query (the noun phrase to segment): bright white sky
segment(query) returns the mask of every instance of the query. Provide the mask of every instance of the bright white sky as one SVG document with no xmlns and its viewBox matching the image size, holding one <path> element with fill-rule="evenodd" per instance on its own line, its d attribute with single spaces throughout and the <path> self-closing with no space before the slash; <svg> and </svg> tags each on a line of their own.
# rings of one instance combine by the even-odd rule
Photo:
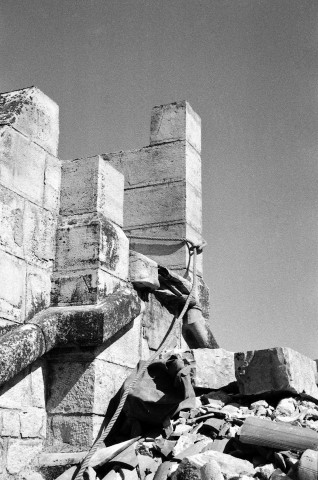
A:
<svg viewBox="0 0 318 480">
<path fill-rule="evenodd" d="M 211 321 L 213 332 L 222 347 L 234 351 L 275 346 L 288 346 L 318 359 L 317 317 L 318 309 L 318 61 L 318 0 L 54 0 L 12 0 L 0 2 L 0 43 L 1 55 L 0 92 L 36 85 L 60 105 L 60 158 L 69 158 L 137 148 L 148 144 L 151 106 L 186 99 L 203 119 L 203 146 L 204 236 L 209 244 L 205 251 L 205 279 L 211 290 Z"/>
</svg>

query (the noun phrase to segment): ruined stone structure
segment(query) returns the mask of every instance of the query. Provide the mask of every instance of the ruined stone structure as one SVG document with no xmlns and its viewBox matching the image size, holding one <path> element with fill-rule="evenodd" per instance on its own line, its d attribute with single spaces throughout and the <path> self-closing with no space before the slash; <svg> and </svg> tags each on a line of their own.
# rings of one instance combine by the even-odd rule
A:
<svg viewBox="0 0 318 480">
<path fill-rule="evenodd" d="M 196 243 L 202 243 L 201 194 L 201 120 L 186 101 L 154 108 L 151 117 L 150 145 L 139 150 L 107 154 L 62 162 L 58 157 L 59 122 L 57 105 L 37 88 L 33 87 L 0 95 L 0 386 L 0 478 L 4 480 L 37 480 L 49 477 L 45 465 L 45 452 L 80 452 L 88 449 L 98 433 L 110 400 L 141 358 L 147 358 L 150 351 L 158 347 L 175 313 L 156 291 L 159 287 L 158 264 L 191 281 L 192 271 L 188 249 L 185 243 L 175 239 L 185 238 Z M 208 290 L 202 278 L 202 254 L 198 259 L 199 302 L 203 311 L 202 322 L 209 316 Z M 180 329 L 171 341 L 173 346 L 186 345 Z M 159 237 L 169 237 L 172 241 L 159 241 Z M 140 236 L 158 239 L 135 238 Z"/>
</svg>

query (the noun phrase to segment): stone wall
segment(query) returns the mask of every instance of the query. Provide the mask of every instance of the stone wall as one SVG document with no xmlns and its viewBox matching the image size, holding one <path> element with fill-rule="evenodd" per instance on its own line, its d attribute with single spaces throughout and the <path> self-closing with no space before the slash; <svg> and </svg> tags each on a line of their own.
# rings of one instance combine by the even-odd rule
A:
<svg viewBox="0 0 318 480">
<path fill-rule="evenodd" d="M 195 242 L 201 241 L 201 195 L 200 120 L 186 101 L 154 108 L 152 113 L 150 146 L 131 152 L 123 152 L 61 162 L 57 157 L 58 137 L 58 106 L 36 87 L 0 95 L 0 343 L 19 324 L 30 321 L 34 315 L 50 306 L 76 308 L 82 305 L 91 306 L 92 310 L 118 288 L 125 287 L 131 289 L 129 263 L 135 257 L 129 247 L 148 256 L 156 271 L 158 262 L 190 278 L 189 253 L 183 242 L 174 240 L 170 242 L 130 239 L 129 235 L 163 236 L 173 238 L 185 237 Z M 140 291 L 145 311 L 104 343 L 97 346 L 72 344 L 56 347 L 18 375 L 0 387 L 0 477 L 4 480 L 37 480 L 49 477 L 39 463 L 39 452 L 85 452 L 94 441 L 103 421 L 109 402 L 141 358 L 147 358 L 151 349 L 157 348 L 173 317 L 150 290 Z M 208 315 L 208 291 L 202 279 L 202 259 L 198 265 L 201 298 L 206 319 Z M 184 344 L 180 328 L 170 346 Z"/>
</svg>

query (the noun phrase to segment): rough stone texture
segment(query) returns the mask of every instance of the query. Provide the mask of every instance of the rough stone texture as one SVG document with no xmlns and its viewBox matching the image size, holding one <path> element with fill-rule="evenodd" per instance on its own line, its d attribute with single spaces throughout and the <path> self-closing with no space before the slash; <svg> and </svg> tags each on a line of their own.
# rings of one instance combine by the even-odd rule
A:
<svg viewBox="0 0 318 480">
<path fill-rule="evenodd" d="M 200 348 L 191 350 L 194 359 L 196 363 L 195 387 L 200 387 L 214 389 L 219 389 L 224 387 L 231 383 L 236 381 L 234 365 L 234 353 L 225 350 L 221 348 L 216 349 Z"/>
<path fill-rule="evenodd" d="M 97 212 L 102 214 L 107 218 L 121 227 L 123 224 L 124 176 L 100 156 L 94 157 L 63 162 L 62 169 L 61 202 L 61 215 L 66 216 L 78 214 Z"/>
<path fill-rule="evenodd" d="M 102 415 L 90 414 L 92 415 L 49 415 L 48 422 L 48 431 L 47 448 L 52 451 L 56 450 L 60 452 L 75 451 L 87 449 L 92 445 L 97 436 L 104 418 Z"/>
<path fill-rule="evenodd" d="M 0 285 L 0 316 L 5 319 L 17 322 L 22 322 L 24 318 L 25 300 L 25 289 L 26 265 L 24 261 L 6 253 L 0 250 L 0 262 L 1 266 Z M 11 288 L 13 284 L 15 288 Z"/>
<path fill-rule="evenodd" d="M 37 439 L 15 439 L 9 441 L 8 449 L 7 454 L 7 463 L 6 468 L 10 474 L 18 474 L 35 460 L 43 447 L 42 441 Z"/>
<path fill-rule="evenodd" d="M 21 323 L 27 318 L 50 304 L 50 281 L 55 253 L 55 236 L 59 203 L 60 179 L 60 161 L 56 158 L 58 142 L 58 106 L 35 87 L 21 90 L 0 95 L 0 222 L 1 226 L 0 241 L 0 263 L 1 267 L 0 284 L 0 318 L 12 322 Z"/>
<path fill-rule="evenodd" d="M 152 290 L 156 290 L 160 285 L 158 277 L 158 264 L 144 255 L 141 254 L 130 249 L 129 256 L 129 280 L 138 288 L 146 288 Z"/>
<path fill-rule="evenodd" d="M 0 124 L 6 124 L 11 126 L 47 151 L 55 155 L 57 154 L 59 131 L 59 106 L 36 87 L 30 87 L 24 89 L 0 94 Z"/>
<path fill-rule="evenodd" d="M 244 352 L 235 354 L 235 371 L 240 393 L 250 395 L 271 392 L 289 391 L 295 393 L 306 393 L 318 399 L 318 389 L 315 381 L 316 363 L 307 357 L 289 348 L 283 347 L 277 347 L 270 349 Z"/>
<path fill-rule="evenodd" d="M 189 103 L 185 101 L 177 102 L 153 107 L 151 115 L 150 144 L 155 144 L 185 139 L 199 152 L 201 152 L 201 118 L 194 112 Z"/>
<path fill-rule="evenodd" d="M 170 140 L 166 143 L 155 145 L 134 151 L 103 155 L 103 158 L 112 164 L 125 175 L 125 195 L 124 228 L 128 235 L 138 235 L 177 238 L 185 238 L 200 243 L 202 226 L 201 219 L 201 162 L 199 153 L 188 140 L 191 136 L 188 130 L 193 127 L 196 132 L 194 138 L 200 130 L 200 121 L 194 125 L 184 119 L 189 117 L 184 102 L 180 102 L 184 104 L 167 122 L 172 129 L 179 132 L 174 141 Z M 131 245 L 133 249 L 168 267 L 186 270 L 188 263 L 188 254 L 187 249 L 182 243 L 139 240 L 132 238 Z M 198 262 L 198 270 L 202 272 L 202 263 Z M 167 142 L 162 138 L 159 142 Z"/>
<path fill-rule="evenodd" d="M 20 414 L 21 430 L 21 434 L 22 438 L 37 438 L 46 437 L 46 413 L 43 409 L 33 408 L 27 411 Z"/>
<path fill-rule="evenodd" d="M 253 467 L 253 464 L 246 460 L 229 455 L 219 452 L 213 450 L 187 457 L 184 461 L 188 461 L 192 465 L 200 468 L 211 460 L 213 460 L 217 462 L 225 479 L 236 478 L 242 475 L 247 475 L 252 477 L 254 475 L 255 471 Z"/>
<path fill-rule="evenodd" d="M 0 409 L 0 435 L 4 437 L 18 437 L 20 434 L 20 422 L 19 415 L 18 411 L 14 410 Z"/>
</svg>

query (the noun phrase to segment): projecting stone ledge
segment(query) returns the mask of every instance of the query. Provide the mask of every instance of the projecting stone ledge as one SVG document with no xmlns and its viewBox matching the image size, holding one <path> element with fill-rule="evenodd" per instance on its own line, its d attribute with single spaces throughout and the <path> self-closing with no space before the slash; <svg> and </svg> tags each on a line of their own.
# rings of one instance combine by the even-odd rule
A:
<svg viewBox="0 0 318 480">
<path fill-rule="evenodd" d="M 315 361 L 307 357 L 292 349 L 283 347 L 276 347 L 276 348 L 238 353 L 235 354 L 235 371 L 240 393 L 246 395 L 256 395 L 269 392 L 291 392 L 295 394 L 304 393 L 318 399 L 318 390 L 315 379 L 317 370 Z"/>
</svg>

